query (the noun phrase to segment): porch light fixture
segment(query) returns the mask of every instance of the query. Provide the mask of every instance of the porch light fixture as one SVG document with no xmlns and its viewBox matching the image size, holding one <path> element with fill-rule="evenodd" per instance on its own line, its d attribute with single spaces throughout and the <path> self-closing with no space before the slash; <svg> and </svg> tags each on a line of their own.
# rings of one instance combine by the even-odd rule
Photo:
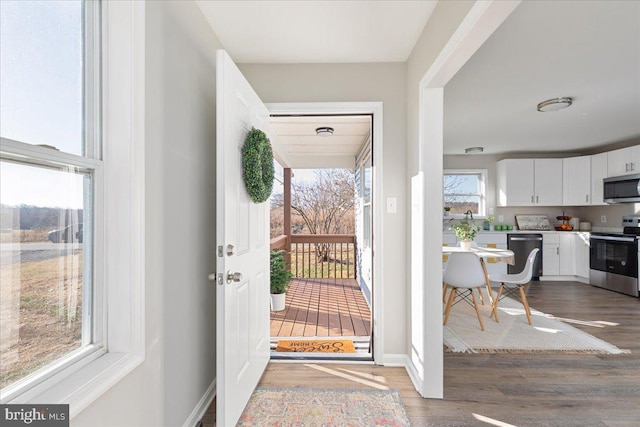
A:
<svg viewBox="0 0 640 427">
<path fill-rule="evenodd" d="M 470 147 L 465 149 L 465 154 L 478 154 L 483 152 L 484 150 L 484 148 L 480 146 L 476 147 Z"/>
<path fill-rule="evenodd" d="M 572 105 L 572 101 L 573 101 L 571 97 L 562 97 L 556 98 L 549 99 L 539 103 L 537 106 L 537 111 L 542 112 L 548 112 L 557 111 L 568 107 Z"/>
<path fill-rule="evenodd" d="M 333 135 L 334 131 L 335 130 L 331 127 L 319 127 L 315 129 L 317 136 L 320 136 L 325 137 Z"/>
</svg>

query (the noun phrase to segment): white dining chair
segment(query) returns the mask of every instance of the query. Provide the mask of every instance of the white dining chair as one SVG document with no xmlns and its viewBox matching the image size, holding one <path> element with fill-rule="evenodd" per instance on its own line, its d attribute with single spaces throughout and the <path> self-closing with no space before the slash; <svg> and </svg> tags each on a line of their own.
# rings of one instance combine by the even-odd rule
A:
<svg viewBox="0 0 640 427">
<path fill-rule="evenodd" d="M 445 288 L 451 288 L 445 309 L 443 324 L 446 326 L 452 306 L 463 300 L 474 307 L 480 324 L 481 330 L 485 330 L 478 305 L 473 290 L 478 289 L 481 293 L 481 287 L 486 286 L 486 280 L 483 268 L 477 255 L 471 252 L 458 252 L 449 255 L 449 259 L 443 276 L 443 280 Z M 455 297 L 460 297 L 457 301 Z"/>
<path fill-rule="evenodd" d="M 514 295 L 518 293 L 525 310 L 529 325 L 533 325 L 532 321 L 530 308 L 526 297 L 526 293 L 524 287 L 531 282 L 536 257 L 540 248 L 534 248 L 529 254 L 522 272 L 515 274 L 497 274 L 489 276 L 490 281 L 500 283 L 499 289 L 493 305 L 492 316 L 495 316 L 495 320 L 498 321 L 498 304 L 500 300 L 510 295 Z"/>
</svg>

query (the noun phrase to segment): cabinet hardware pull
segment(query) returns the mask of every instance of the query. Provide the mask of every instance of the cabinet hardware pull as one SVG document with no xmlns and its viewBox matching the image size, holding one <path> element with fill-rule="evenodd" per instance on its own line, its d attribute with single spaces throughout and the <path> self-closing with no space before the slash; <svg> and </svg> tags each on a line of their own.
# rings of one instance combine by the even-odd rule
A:
<svg viewBox="0 0 640 427">
<path fill-rule="evenodd" d="M 586 201 L 588 204 L 589 200 L 589 196 L 587 193 L 586 197 Z"/>
<path fill-rule="evenodd" d="M 536 203 L 539 203 L 539 196 L 536 196 Z"/>
<path fill-rule="evenodd" d="M 534 197 L 532 194 L 531 198 L 531 202 L 533 205 L 534 201 Z"/>
<path fill-rule="evenodd" d="M 632 161 L 630 164 L 630 171 L 632 171 L 636 168 L 633 166 L 635 165 Z"/>
</svg>

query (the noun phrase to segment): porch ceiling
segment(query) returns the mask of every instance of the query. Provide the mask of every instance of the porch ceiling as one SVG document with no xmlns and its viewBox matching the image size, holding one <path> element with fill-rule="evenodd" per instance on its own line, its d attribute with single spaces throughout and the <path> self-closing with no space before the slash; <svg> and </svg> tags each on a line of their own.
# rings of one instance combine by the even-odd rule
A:
<svg viewBox="0 0 640 427">
<path fill-rule="evenodd" d="M 352 115 L 350 116 L 283 116 L 271 118 L 271 139 L 274 150 L 274 155 L 282 166 L 294 169 L 342 168 L 355 168 L 356 157 L 368 139 L 371 131 L 371 115 Z M 319 136 L 315 134 L 318 127 L 331 127 L 335 130 L 332 136 Z"/>
</svg>

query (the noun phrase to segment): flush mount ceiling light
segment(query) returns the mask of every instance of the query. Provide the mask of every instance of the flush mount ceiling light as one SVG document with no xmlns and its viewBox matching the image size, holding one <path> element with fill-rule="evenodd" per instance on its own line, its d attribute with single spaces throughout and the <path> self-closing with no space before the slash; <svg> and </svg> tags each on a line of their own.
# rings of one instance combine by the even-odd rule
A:
<svg viewBox="0 0 640 427">
<path fill-rule="evenodd" d="M 481 153 L 485 150 L 484 149 L 483 147 L 470 147 L 465 149 L 465 154 L 476 154 Z"/>
<path fill-rule="evenodd" d="M 333 135 L 334 131 L 335 130 L 331 127 L 319 127 L 315 129 L 317 135 L 325 137 Z"/>
<path fill-rule="evenodd" d="M 557 111 L 568 107 L 572 105 L 572 101 L 573 101 L 571 97 L 561 97 L 557 98 L 549 99 L 539 103 L 537 106 L 537 111 L 542 112 L 548 112 Z"/>
</svg>

